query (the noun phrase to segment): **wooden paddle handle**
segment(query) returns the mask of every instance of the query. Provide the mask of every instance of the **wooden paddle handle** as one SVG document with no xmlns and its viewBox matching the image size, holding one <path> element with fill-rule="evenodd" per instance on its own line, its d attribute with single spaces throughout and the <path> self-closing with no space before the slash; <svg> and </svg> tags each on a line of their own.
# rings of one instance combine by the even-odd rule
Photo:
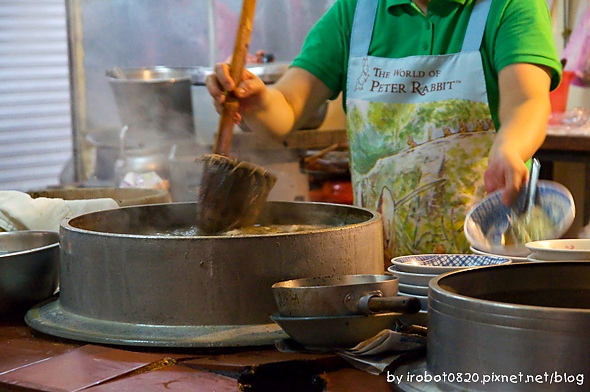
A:
<svg viewBox="0 0 590 392">
<path fill-rule="evenodd" d="M 233 53 L 230 66 L 230 76 L 235 82 L 236 87 L 242 80 L 242 76 L 249 47 L 256 5 L 256 0 L 244 0 L 243 4 Z M 223 106 L 214 149 L 215 153 L 227 156 L 230 150 L 234 124 L 234 118 L 239 109 L 239 102 L 232 92 L 228 92 L 226 96 L 226 100 Z"/>
</svg>

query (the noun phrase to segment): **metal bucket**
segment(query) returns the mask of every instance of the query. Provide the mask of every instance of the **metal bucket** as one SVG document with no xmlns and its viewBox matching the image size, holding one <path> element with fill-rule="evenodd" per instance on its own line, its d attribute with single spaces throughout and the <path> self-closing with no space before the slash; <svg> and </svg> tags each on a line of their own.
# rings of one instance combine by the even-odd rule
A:
<svg viewBox="0 0 590 392">
<path fill-rule="evenodd" d="M 451 273 L 431 280 L 429 290 L 429 321 L 427 366 L 432 375 L 441 378 L 443 374 L 456 376 L 461 374 L 462 378 L 446 379 L 443 390 L 459 391 L 467 388 L 471 391 L 519 391 L 578 390 L 590 373 L 590 273 L 590 262 L 543 262 L 539 263 L 522 263 L 503 266 L 484 267 Z M 466 384 L 467 376 L 472 382 Z"/>
<path fill-rule="evenodd" d="M 272 344 L 279 329 L 268 317 L 277 310 L 271 287 L 274 282 L 312 276 L 381 273 L 383 269 L 382 228 L 380 214 L 361 208 L 329 204 L 297 202 L 268 202 L 258 219 L 261 224 L 315 224 L 329 227 L 299 232 L 257 235 L 211 236 L 164 235 L 196 226 L 196 203 L 174 203 L 124 208 L 87 214 L 62 222 L 60 237 L 62 253 L 61 264 L 61 291 L 59 301 L 30 311 L 26 320 L 32 327 L 54 335 L 88 341 L 157 346 L 224 346 Z"/>
</svg>

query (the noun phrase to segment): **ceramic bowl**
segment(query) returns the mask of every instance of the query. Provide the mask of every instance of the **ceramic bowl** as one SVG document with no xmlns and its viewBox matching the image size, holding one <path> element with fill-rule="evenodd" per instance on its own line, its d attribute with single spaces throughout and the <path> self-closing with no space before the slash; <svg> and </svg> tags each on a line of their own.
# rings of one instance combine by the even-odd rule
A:
<svg viewBox="0 0 590 392">
<path fill-rule="evenodd" d="M 505 256 L 511 256 L 526 257 L 530 252 L 524 244 L 503 245 L 503 235 L 509 227 L 510 222 L 511 208 L 504 205 L 501 201 L 501 191 L 499 190 L 488 195 L 469 210 L 466 216 L 464 227 L 464 233 L 472 246 L 485 252 Z M 573 198 L 570 191 L 561 184 L 551 181 L 538 181 L 537 204 L 541 206 L 553 224 L 553 231 L 547 234 L 547 239 L 559 238 L 567 231 L 573 222 L 575 215 L 575 207 Z M 524 197 L 520 196 L 513 207 L 519 210 L 524 204 Z"/>
<path fill-rule="evenodd" d="M 397 286 L 399 287 L 399 291 L 397 292 L 403 292 L 412 295 L 428 296 L 428 288 L 427 286 L 423 286 L 406 284 L 401 284 L 401 283 Z"/>
<path fill-rule="evenodd" d="M 431 279 L 439 276 L 439 274 L 427 274 L 411 273 L 397 270 L 394 265 L 388 267 L 388 271 L 394 276 L 398 276 L 400 284 L 406 284 L 418 286 L 428 287 L 428 284 Z"/>
<path fill-rule="evenodd" d="M 59 233 L 50 231 L 26 231 L 0 232 L 0 316 L 24 312 L 37 303 L 50 298 L 56 291 L 58 286 L 60 253 L 59 246 Z"/>
<path fill-rule="evenodd" d="M 305 347 L 312 350 L 318 349 L 323 350 L 337 348 L 351 348 L 361 342 L 374 336 L 382 330 L 392 328 L 400 315 L 396 313 L 381 313 L 372 315 L 333 316 L 323 317 L 287 317 L 275 314 L 269 317 L 282 328 L 291 338 Z"/>
<path fill-rule="evenodd" d="M 586 261 L 590 260 L 590 239 L 557 239 L 553 240 L 536 241 L 527 243 L 526 246 L 531 252 L 530 258 L 531 257 L 537 260 L 546 261 L 582 260 Z"/>
<path fill-rule="evenodd" d="M 475 248 L 471 245 L 470 249 L 474 254 L 492 256 L 502 257 L 506 257 L 510 259 L 513 263 L 522 262 L 528 262 L 529 260 L 524 256 L 505 256 L 484 252 Z"/>
<path fill-rule="evenodd" d="M 510 259 L 506 257 L 483 255 L 461 254 L 422 254 L 418 255 L 401 256 L 392 259 L 392 263 L 398 271 L 414 273 L 429 274 L 438 274 L 455 271 L 467 268 L 495 265 L 510 263 Z"/>
</svg>

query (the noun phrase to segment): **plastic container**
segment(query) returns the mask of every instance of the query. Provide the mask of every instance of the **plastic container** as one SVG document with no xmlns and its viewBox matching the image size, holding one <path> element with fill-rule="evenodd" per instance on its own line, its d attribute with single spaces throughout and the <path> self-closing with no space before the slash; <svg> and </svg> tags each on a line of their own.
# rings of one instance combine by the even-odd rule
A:
<svg viewBox="0 0 590 392">
<path fill-rule="evenodd" d="M 568 99 L 569 91 L 569 87 L 574 75 L 574 71 L 563 71 L 563 77 L 561 82 L 559 86 L 554 90 L 550 92 L 551 111 L 554 113 L 562 113 L 566 111 Z"/>
</svg>

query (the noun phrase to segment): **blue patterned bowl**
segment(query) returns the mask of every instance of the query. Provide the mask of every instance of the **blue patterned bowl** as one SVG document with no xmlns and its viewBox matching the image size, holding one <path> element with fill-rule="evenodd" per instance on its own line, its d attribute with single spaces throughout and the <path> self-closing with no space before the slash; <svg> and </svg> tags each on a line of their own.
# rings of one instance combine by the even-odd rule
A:
<svg viewBox="0 0 590 392">
<path fill-rule="evenodd" d="M 465 254 L 422 254 L 418 255 L 401 256 L 392 259 L 392 263 L 398 271 L 425 274 L 438 274 L 474 267 L 497 265 L 505 264 L 511 262 L 510 258 L 506 257 Z"/>
<path fill-rule="evenodd" d="M 501 201 L 501 191 L 497 191 L 488 195 L 474 206 L 467 214 L 464 226 L 464 232 L 467 239 L 473 247 L 481 251 L 498 255 L 525 257 L 530 253 L 525 244 L 503 245 L 503 235 L 509 227 L 510 221 L 511 208 L 504 205 Z M 553 181 L 538 181 L 537 204 L 541 206 L 553 224 L 553 231 L 547 234 L 547 238 L 540 238 L 539 240 L 555 239 L 561 237 L 569 228 L 573 222 L 575 215 L 575 207 L 573 198 L 570 192 L 565 186 Z M 513 206 L 517 209 L 521 209 L 524 204 L 524 198 L 521 191 L 521 195 Z"/>
</svg>

